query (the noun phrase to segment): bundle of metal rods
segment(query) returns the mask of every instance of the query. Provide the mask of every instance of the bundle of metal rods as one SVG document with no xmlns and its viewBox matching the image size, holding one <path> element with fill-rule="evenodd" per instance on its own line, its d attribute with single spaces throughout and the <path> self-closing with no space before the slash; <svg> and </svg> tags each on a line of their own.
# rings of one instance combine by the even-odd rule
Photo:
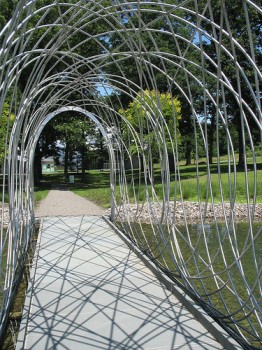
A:
<svg viewBox="0 0 262 350">
<path fill-rule="evenodd" d="M 143 1 L 51 0 L 47 2 L 19 0 L 16 6 L 2 12 L 0 39 L 0 113 L 2 165 L 2 207 L 0 253 L 0 297 L 1 305 L 0 334 L 3 329 L 30 240 L 34 225 L 34 159 L 37 142 L 45 126 L 55 117 L 64 113 L 77 112 L 89 118 L 100 131 L 107 148 L 110 162 L 111 206 L 111 217 L 127 235 L 167 273 L 192 295 L 245 346 L 261 347 L 262 292 L 261 283 L 262 262 L 261 257 L 261 170 L 262 121 L 261 104 L 261 9 L 257 1 L 193 0 L 175 1 L 161 0 Z M 8 194 L 9 218 L 6 222 L 4 198 Z"/>
</svg>

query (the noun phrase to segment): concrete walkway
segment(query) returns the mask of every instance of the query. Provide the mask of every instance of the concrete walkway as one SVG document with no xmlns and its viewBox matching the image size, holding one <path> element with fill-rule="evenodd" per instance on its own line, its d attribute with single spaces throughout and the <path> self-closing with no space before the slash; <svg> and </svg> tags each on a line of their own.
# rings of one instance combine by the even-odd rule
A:
<svg viewBox="0 0 262 350">
<path fill-rule="evenodd" d="M 70 191 L 65 189 L 59 190 L 50 190 L 46 198 L 37 205 L 35 209 L 35 217 L 54 216 L 62 216 L 93 215 L 99 215 L 101 216 L 106 214 L 107 210 L 102 208 L 98 206 L 92 202 L 82 197 L 77 195 Z"/>
<path fill-rule="evenodd" d="M 212 336 L 172 294 L 166 290 L 151 272 L 102 218 L 91 216 L 51 217 L 43 219 L 30 280 L 17 346 L 16 350 L 29 349 L 41 350 L 58 349 L 156 349 L 213 349 L 225 349 Z"/>
</svg>

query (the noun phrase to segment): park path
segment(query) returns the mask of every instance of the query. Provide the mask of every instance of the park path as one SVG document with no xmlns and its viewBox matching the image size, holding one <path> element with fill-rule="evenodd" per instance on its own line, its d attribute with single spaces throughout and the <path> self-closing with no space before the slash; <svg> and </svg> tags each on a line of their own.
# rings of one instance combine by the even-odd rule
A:
<svg viewBox="0 0 262 350">
<path fill-rule="evenodd" d="M 82 197 L 77 195 L 70 191 L 65 189 L 58 189 L 54 190 L 50 190 L 46 198 L 38 203 L 35 209 L 35 216 L 41 218 L 39 217 L 52 216 L 65 216 L 90 215 L 101 216 L 107 214 L 108 210 L 100 207 L 92 202 Z"/>
<path fill-rule="evenodd" d="M 30 273 L 29 283 L 16 350 L 49 350 L 78 349 L 82 350 L 97 349 L 130 349 L 135 350 L 139 349 L 162 350 L 166 349 L 195 350 L 205 350 L 240 349 L 211 319 L 203 315 L 197 306 L 192 306 L 197 312 L 193 315 L 184 305 L 190 303 L 182 290 L 174 294 L 167 290 L 162 282 L 157 279 L 146 257 L 142 259 L 137 247 L 130 248 L 123 234 L 101 217 L 106 211 L 89 201 L 67 190 L 51 190 L 46 198 L 40 202 L 35 212 L 36 216 L 40 218 L 40 227 L 33 264 Z M 210 329 L 214 329 L 219 341 L 210 333 Z M 200 316 L 202 321 L 197 320 Z M 205 320 L 203 327 L 203 316 Z"/>
<path fill-rule="evenodd" d="M 33 265 L 30 274 L 30 278 L 16 350 L 54 350 L 73 349 L 78 350 L 117 349 L 147 349 L 162 350 L 166 349 L 195 350 L 220 350 L 225 349 L 197 319 L 190 313 L 176 296 L 169 292 L 135 253 L 131 251 L 121 237 L 121 233 L 112 228 L 103 218 L 96 216 L 70 216 L 56 217 L 42 218 Z M 231 350 L 236 348 L 231 344 L 226 348 Z"/>
</svg>

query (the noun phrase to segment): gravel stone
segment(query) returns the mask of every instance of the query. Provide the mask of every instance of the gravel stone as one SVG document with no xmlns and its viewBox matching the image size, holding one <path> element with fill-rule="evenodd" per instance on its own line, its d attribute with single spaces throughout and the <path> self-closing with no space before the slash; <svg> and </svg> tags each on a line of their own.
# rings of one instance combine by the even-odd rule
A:
<svg viewBox="0 0 262 350">
<path fill-rule="evenodd" d="M 178 224 L 193 223 L 201 222 L 201 220 L 212 221 L 216 218 L 216 220 L 221 221 L 233 217 L 235 221 L 244 221 L 248 220 L 249 216 L 253 217 L 255 221 L 262 221 L 262 204 L 257 204 L 256 206 L 244 204 L 236 203 L 231 208 L 230 203 L 218 204 L 191 202 L 181 202 L 177 201 L 176 203 L 172 202 L 167 202 L 165 206 L 161 203 L 141 204 L 137 205 L 133 204 L 129 204 L 124 207 L 120 206 L 116 208 L 116 220 L 121 220 L 140 221 L 148 224 L 150 216 L 157 222 L 161 222 L 170 223 L 174 222 Z"/>
<path fill-rule="evenodd" d="M 3 204 L 4 203 L 0 202 L 0 225 L 3 220 L 4 226 L 8 226 L 7 225 L 9 221 L 9 208 L 8 204 Z"/>
<path fill-rule="evenodd" d="M 250 213 L 253 217 L 255 221 L 262 221 L 262 204 L 257 204 L 254 209 L 252 205 L 236 203 L 230 209 L 230 203 L 224 203 L 224 206 L 220 204 L 209 204 L 194 202 L 183 202 L 177 201 L 176 203 L 172 202 L 167 202 L 164 208 L 162 203 L 128 204 L 125 206 L 118 206 L 116 209 L 116 220 L 121 220 L 140 221 L 146 223 L 150 223 L 150 219 L 157 222 L 169 223 L 174 222 L 177 224 L 194 223 L 201 222 L 201 220 L 212 221 L 216 218 L 219 222 L 229 218 L 233 217 L 235 221 L 247 221 Z M 66 216 L 89 215 L 95 215 L 100 216 L 105 215 L 109 216 L 111 210 L 102 208 L 90 201 L 67 190 L 50 190 L 46 198 L 37 205 L 35 209 L 35 214 L 36 218 L 47 216 Z M 8 204 L 0 205 L 0 223 L 4 219 L 4 225 L 7 225 L 9 221 L 9 215 Z"/>
</svg>

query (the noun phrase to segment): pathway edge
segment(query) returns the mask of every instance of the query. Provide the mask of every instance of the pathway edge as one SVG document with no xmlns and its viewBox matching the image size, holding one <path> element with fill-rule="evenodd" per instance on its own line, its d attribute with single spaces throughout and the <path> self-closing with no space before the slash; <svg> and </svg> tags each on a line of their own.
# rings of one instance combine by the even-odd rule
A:
<svg viewBox="0 0 262 350">
<path fill-rule="evenodd" d="M 224 329 L 210 316 L 207 313 L 203 308 L 199 305 L 177 285 L 156 266 L 147 256 L 143 254 L 135 244 L 131 241 L 115 226 L 113 222 L 109 220 L 105 215 L 103 218 L 107 223 L 118 235 L 124 242 L 128 246 L 130 250 L 134 252 L 138 257 L 150 270 L 163 285 L 171 292 L 175 295 L 175 296 L 186 308 L 212 335 L 224 348 L 226 350 L 243 350 L 242 346 Z"/>
<path fill-rule="evenodd" d="M 32 302 L 34 282 L 35 282 L 35 277 L 37 266 L 40 247 L 41 243 L 42 235 L 43 219 L 41 219 L 40 222 L 38 236 L 34 254 L 32 265 L 30 269 L 29 279 L 28 284 L 25 301 L 23 308 L 23 312 L 18 335 L 16 346 L 15 350 L 25 350 L 26 348 L 26 341 L 27 333 L 29 318 L 30 310 Z"/>
</svg>

